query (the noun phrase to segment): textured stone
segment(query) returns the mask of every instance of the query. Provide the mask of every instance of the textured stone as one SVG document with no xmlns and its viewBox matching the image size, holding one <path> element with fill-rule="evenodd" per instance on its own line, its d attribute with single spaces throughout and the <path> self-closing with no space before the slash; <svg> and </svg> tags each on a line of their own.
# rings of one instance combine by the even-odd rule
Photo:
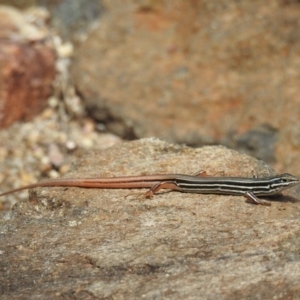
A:
<svg viewBox="0 0 300 300">
<path fill-rule="evenodd" d="M 2 213 L 0 221 L 0 287 L 1 299 L 65 298 L 102 299 L 259 299 L 297 299 L 300 292 L 299 220 L 300 214 L 300 202 L 289 197 L 275 197 L 271 207 L 258 206 L 245 203 L 245 198 L 236 196 L 206 195 L 169 192 L 158 193 L 152 200 L 141 197 L 146 190 L 124 190 L 65 188 L 40 188 L 31 191 L 29 201 L 17 204 L 13 211 Z M 273 172 L 270 168 L 253 158 L 222 147 L 207 147 L 196 149 L 172 145 L 153 139 L 148 139 L 121 144 L 97 153 L 92 153 L 77 160 L 67 177 L 111 176 L 159 173 L 181 173 L 190 174 L 204 168 L 210 175 L 263 176 Z M 299 188 L 294 191 L 299 198 Z"/>
</svg>

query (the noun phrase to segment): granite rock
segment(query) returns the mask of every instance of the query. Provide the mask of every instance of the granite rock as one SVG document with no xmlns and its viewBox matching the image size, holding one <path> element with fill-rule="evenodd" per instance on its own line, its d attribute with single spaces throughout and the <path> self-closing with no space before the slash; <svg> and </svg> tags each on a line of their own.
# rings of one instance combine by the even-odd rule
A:
<svg viewBox="0 0 300 300">
<path fill-rule="evenodd" d="M 70 188 L 40 188 L 30 191 L 29 201 L 18 203 L 12 211 L 2 213 L 0 221 L 0 290 L 2 299 L 32 299 L 36 298 L 95 299 L 203 299 L 297 299 L 300 291 L 299 220 L 300 213 L 299 190 L 294 190 L 295 199 L 288 195 L 274 198 L 270 207 L 252 205 L 245 202 L 243 197 L 233 196 L 190 194 L 171 192 L 161 192 L 152 199 L 143 199 L 144 190 L 122 190 Z M 194 173 L 202 169 L 207 171 L 209 175 L 262 176 L 273 174 L 273 170 L 260 161 L 225 148 L 213 146 L 194 149 L 165 143 L 155 139 L 144 139 L 139 141 L 123 143 L 103 151 L 79 158 L 66 177 L 86 177 L 165 173 Z"/>
</svg>

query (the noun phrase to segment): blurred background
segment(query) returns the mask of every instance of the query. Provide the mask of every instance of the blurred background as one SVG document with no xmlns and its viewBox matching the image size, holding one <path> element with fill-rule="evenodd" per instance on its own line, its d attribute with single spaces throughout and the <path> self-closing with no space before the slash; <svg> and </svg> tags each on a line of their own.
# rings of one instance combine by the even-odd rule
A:
<svg viewBox="0 0 300 300">
<path fill-rule="evenodd" d="M 106 148 L 122 141 L 150 137 L 156 137 L 171 142 L 197 147 L 205 145 L 223 145 L 263 160 L 272 166 L 278 172 L 288 172 L 299 176 L 300 148 L 300 0 L 272 0 L 268 1 L 238 0 L 131 0 L 122 1 L 96 0 L 28 0 L 0 1 L 0 177 L 1 191 L 31 183 L 43 178 L 62 176 L 80 155 Z M 27 192 L 12 197 L 27 198 Z"/>
</svg>

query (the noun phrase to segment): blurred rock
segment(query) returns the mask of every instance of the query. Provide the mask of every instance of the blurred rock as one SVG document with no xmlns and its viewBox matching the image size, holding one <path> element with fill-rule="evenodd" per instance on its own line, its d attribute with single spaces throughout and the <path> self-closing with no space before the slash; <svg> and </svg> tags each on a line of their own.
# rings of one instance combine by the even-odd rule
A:
<svg viewBox="0 0 300 300">
<path fill-rule="evenodd" d="M 74 60 L 73 77 L 91 115 L 110 131 L 127 139 L 155 136 L 173 142 L 197 146 L 212 144 L 238 145 L 239 149 L 248 151 L 252 147 L 251 154 L 271 162 L 277 161 L 281 170 L 283 165 L 294 173 L 296 164 L 288 164 L 283 161 L 287 159 L 287 153 L 281 155 L 276 147 L 285 147 L 289 140 L 285 138 L 285 143 L 280 145 L 277 136 L 281 137 L 281 130 L 295 126 L 300 120 L 299 98 L 300 90 L 299 32 L 300 22 L 300 1 L 287 1 L 277 0 L 267 1 L 202 1 L 165 1 L 127 1 L 125 6 L 122 1 L 104 1 L 105 13 L 97 27 L 79 47 Z M 272 128 L 272 133 L 267 135 L 256 132 L 260 128 Z M 295 149 L 299 159 L 300 146 Z M 250 144 L 244 137 L 252 138 Z"/>
<path fill-rule="evenodd" d="M 54 50 L 47 40 L 47 33 L 31 24 L 26 19 L 23 14 L 14 9 L 9 7 L 1 6 L 0 9 L 0 127 L 6 127 L 18 120 L 28 120 L 41 111 L 47 104 L 47 99 L 50 95 L 52 91 L 52 85 L 55 75 L 55 54 Z"/>
<path fill-rule="evenodd" d="M 20 9 L 24 9 L 38 4 L 39 0 L 0 0 L 0 5 L 7 5 Z"/>
<path fill-rule="evenodd" d="M 54 1 L 50 0 L 42 1 L 44 0 L 39 0 L 38 3 L 43 6 L 47 8 L 50 12 L 52 17 L 51 20 L 51 24 L 57 31 L 62 38 L 66 40 L 75 40 L 79 39 L 84 38 L 86 33 L 90 30 L 94 23 L 98 21 L 103 12 L 103 5 L 101 0 L 91 0 L 87 1 L 83 0 L 56 0 Z"/>
</svg>

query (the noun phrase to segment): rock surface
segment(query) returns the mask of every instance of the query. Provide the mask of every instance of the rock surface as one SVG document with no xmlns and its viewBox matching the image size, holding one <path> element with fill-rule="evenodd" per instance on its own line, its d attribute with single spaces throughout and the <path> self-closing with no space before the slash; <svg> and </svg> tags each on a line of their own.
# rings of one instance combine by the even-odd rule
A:
<svg viewBox="0 0 300 300">
<path fill-rule="evenodd" d="M 109 131 L 126 138 L 157 137 L 173 142 L 197 146 L 205 144 L 224 144 L 247 152 L 270 163 L 277 161 L 293 173 L 298 173 L 300 143 L 293 144 L 288 136 L 293 135 L 295 140 L 299 135 L 299 126 L 293 126 L 300 120 L 299 91 L 299 47 L 300 5 L 298 1 L 273 0 L 268 2 L 247 0 L 243 1 L 200 1 L 187 0 L 165 1 L 128 1 L 124 6 L 122 1 L 104 1 L 105 11 L 97 27 L 87 37 L 78 49 L 73 70 L 73 75 L 77 86 L 92 116 L 106 125 Z M 290 149 L 293 151 L 292 162 L 289 158 Z"/>
<path fill-rule="evenodd" d="M 41 188 L 30 191 L 29 201 L 17 204 L 13 211 L 2 213 L 0 223 L 0 291 L 2 299 L 65 298 L 104 299 L 200 299 L 267 299 L 297 299 L 300 293 L 300 258 L 299 254 L 300 240 L 299 218 L 300 214 L 300 202 L 287 196 L 275 198 L 271 207 L 257 206 L 245 203 L 244 197 L 213 195 L 186 194 L 173 192 L 160 193 L 151 200 L 142 198 L 143 190 L 105 190 L 72 188 Z M 156 139 L 147 139 L 117 145 L 109 149 L 83 157 L 75 163 L 68 177 L 87 177 L 161 173 L 180 173 L 191 174 L 203 169 L 211 175 L 261 176 L 270 175 L 273 171 L 261 162 L 250 157 L 222 147 L 207 147 L 195 149 L 167 144 Z M 297 188 L 294 193 L 299 198 L 300 192 Z"/>
</svg>

